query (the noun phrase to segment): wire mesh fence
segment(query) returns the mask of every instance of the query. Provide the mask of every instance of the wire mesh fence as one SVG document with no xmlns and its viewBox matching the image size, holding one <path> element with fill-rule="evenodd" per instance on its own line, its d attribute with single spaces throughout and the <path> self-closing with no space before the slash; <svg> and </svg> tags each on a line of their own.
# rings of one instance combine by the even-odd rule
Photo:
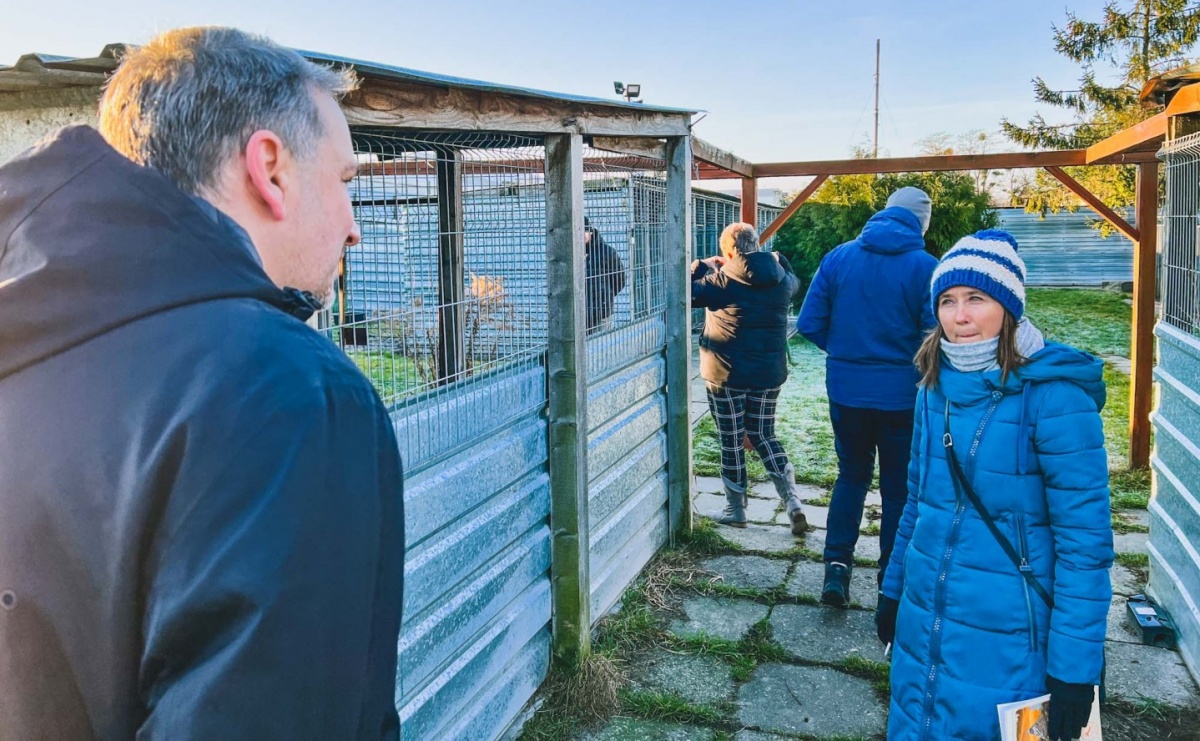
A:
<svg viewBox="0 0 1200 741">
<path fill-rule="evenodd" d="M 1187 332 L 1200 334 L 1200 298 L 1198 294 L 1200 267 L 1200 218 L 1200 133 L 1183 136 L 1167 143 L 1158 154 L 1166 163 L 1165 231 L 1162 246 L 1160 277 L 1163 321 Z"/>
<path fill-rule="evenodd" d="M 584 153 L 584 206 L 587 222 L 585 256 L 588 373 L 591 381 L 663 346 L 665 339 L 665 293 L 664 256 L 666 220 L 665 162 L 655 157 L 621 155 L 585 146 Z"/>
<path fill-rule="evenodd" d="M 360 163 L 358 176 L 351 184 L 351 197 L 363 238 L 344 257 L 332 307 L 317 322 L 371 380 L 390 409 L 397 410 L 415 404 L 443 410 L 462 401 L 479 379 L 518 375 L 540 365 L 546 336 L 544 151 L 538 139 L 517 135 L 408 133 L 355 130 L 354 140 Z M 407 465 L 415 465 L 454 444 L 453 415 L 428 414 L 422 434 L 400 442 Z M 520 415 L 545 403 L 544 389 L 516 398 L 503 395 L 478 395 L 471 402 L 473 415 Z"/>
</svg>

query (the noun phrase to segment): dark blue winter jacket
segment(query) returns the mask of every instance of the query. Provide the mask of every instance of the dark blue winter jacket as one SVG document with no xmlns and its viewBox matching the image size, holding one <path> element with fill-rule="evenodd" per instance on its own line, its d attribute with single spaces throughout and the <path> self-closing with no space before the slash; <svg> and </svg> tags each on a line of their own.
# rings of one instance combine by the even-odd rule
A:
<svg viewBox="0 0 1200 741">
<path fill-rule="evenodd" d="M 210 205 L 177 189 L 164 175 L 122 157 L 88 127 L 72 127 L 0 168 L 0 589 L 11 593 L 0 617 L 0 739 L 377 739 L 398 737 L 395 694 L 403 551 L 400 457 L 389 416 L 371 385 L 339 349 L 304 323 L 314 307 L 300 292 L 277 288 L 263 271 L 246 232 Z"/>
<path fill-rule="evenodd" d="M 759 390 L 777 388 L 787 379 L 786 353 L 789 304 L 799 289 L 799 282 L 786 258 L 780 253 L 758 251 L 747 254 L 735 254 L 718 270 L 713 270 L 707 262 L 695 261 L 692 267 L 692 307 L 707 309 L 700 344 L 700 374 L 707 382 L 736 389 Z"/>
<path fill-rule="evenodd" d="M 918 377 L 912 362 L 925 331 L 935 325 L 930 306 L 930 279 L 938 260 L 924 250 L 925 243 L 917 216 L 907 209 L 891 206 L 871 216 L 858 238 L 834 249 L 824 257 L 808 291 L 797 321 L 797 330 L 826 353 L 826 383 L 829 400 L 845 406 L 886 410 L 905 410 L 913 407 Z"/>
<path fill-rule="evenodd" d="M 1002 384 L 999 370 L 961 374 L 943 361 L 937 387 L 919 392 L 909 475 L 909 495 L 881 591 L 900 602 L 891 670 L 891 706 L 888 738 L 909 741 L 999 739 L 996 705 L 1044 695 L 1047 674 L 1067 683 L 1099 683 L 1111 590 L 1109 572 L 1113 558 L 1107 459 L 1099 411 L 1106 400 L 1100 360 L 1069 347 L 1050 343 Z M 1039 582 L 1053 597 L 1053 611 L 1028 584 L 965 496 L 957 496 L 943 446 L 947 398 L 954 450 L 980 499 Z"/>
</svg>

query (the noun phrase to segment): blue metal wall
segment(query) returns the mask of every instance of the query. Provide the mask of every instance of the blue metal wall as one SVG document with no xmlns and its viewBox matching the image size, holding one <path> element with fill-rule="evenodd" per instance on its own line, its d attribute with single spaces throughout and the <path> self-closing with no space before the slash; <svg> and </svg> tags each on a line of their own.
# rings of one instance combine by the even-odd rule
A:
<svg viewBox="0 0 1200 741">
<path fill-rule="evenodd" d="M 1027 284 L 1038 286 L 1097 286 L 1109 281 L 1131 281 L 1133 268 L 1133 242 L 1117 232 L 1105 238 L 1090 224 L 1100 218 L 1088 208 L 1047 214 L 1044 219 L 1037 213 L 1028 213 L 1018 208 L 998 208 L 999 227 L 1012 233 L 1017 239 L 1028 273 Z M 1130 208 L 1121 214 L 1131 224 L 1134 214 Z"/>
<path fill-rule="evenodd" d="M 1150 586 L 1153 593 L 1177 624 L 1180 651 L 1194 676 L 1200 677 L 1200 520 L 1200 337 L 1161 322 L 1157 328 L 1159 360 L 1155 375 L 1160 390 L 1158 407 L 1153 416 L 1155 431 L 1155 447 L 1152 464 L 1155 473 L 1154 492 L 1150 505 Z"/>
<path fill-rule="evenodd" d="M 531 366 L 468 382 L 447 396 L 434 396 L 396 411 L 393 416 L 406 464 L 406 544 L 404 622 L 399 645 L 398 701 L 405 739 L 491 739 L 502 733 L 543 680 L 550 656 L 550 591 L 549 490 L 544 367 Z"/>
</svg>

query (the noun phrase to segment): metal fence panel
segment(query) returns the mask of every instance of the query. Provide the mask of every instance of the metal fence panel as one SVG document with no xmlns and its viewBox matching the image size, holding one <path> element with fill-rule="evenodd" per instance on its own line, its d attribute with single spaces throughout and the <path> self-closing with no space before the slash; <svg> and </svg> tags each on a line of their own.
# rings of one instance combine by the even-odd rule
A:
<svg viewBox="0 0 1200 741">
<path fill-rule="evenodd" d="M 1100 218 L 1089 209 L 1081 208 L 1074 212 L 1049 213 L 1043 218 L 1039 213 L 1029 213 L 1017 208 L 997 209 L 999 227 L 1015 235 L 1020 247 L 1020 253 L 1027 267 L 1028 285 L 1041 286 L 1097 286 L 1110 281 L 1133 281 L 1133 242 L 1118 232 L 1105 237 L 1090 224 Z M 1134 221 L 1133 209 L 1123 209 L 1118 211 L 1131 225 Z"/>
<path fill-rule="evenodd" d="M 1194 134 L 1167 143 L 1160 154 L 1167 164 L 1167 193 L 1161 271 L 1162 314 L 1157 329 L 1159 360 L 1154 374 L 1159 386 L 1159 405 L 1152 418 L 1155 426 L 1154 491 L 1150 505 L 1150 590 L 1176 622 L 1180 652 L 1193 675 L 1200 681 L 1200 522 L 1200 317 L 1197 313 L 1198 260 L 1197 215 L 1200 208 L 1200 135 Z"/>
<path fill-rule="evenodd" d="M 406 473 L 406 585 L 396 698 L 406 739 L 491 739 L 503 732 L 546 675 L 551 653 L 551 556 L 547 378 L 548 312 L 545 151 L 540 139 L 522 136 L 355 129 L 360 170 L 350 189 L 364 239 L 347 251 L 331 308 L 318 316 L 317 328 L 349 355 L 372 381 L 391 411 Z M 585 261 L 586 337 L 589 506 L 592 616 L 599 619 L 667 538 L 665 169 L 660 160 L 624 158 L 588 148 L 584 162 Z M 724 199 L 719 207 L 736 219 L 737 200 Z"/>
<path fill-rule="evenodd" d="M 549 492 L 545 366 L 546 288 L 544 151 L 537 139 L 504 135 L 355 130 L 361 170 L 350 188 L 364 239 L 348 251 L 336 289 L 336 300 L 317 325 L 368 374 L 391 410 L 406 472 L 405 599 L 396 695 L 405 739 L 491 739 L 502 733 L 545 676 L 549 662 L 550 580 Z"/>
</svg>

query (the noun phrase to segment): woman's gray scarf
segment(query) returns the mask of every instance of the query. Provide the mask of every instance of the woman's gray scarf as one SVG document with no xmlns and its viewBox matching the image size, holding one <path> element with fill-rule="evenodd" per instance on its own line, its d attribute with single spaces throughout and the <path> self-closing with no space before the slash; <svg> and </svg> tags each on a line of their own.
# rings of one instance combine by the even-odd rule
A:
<svg viewBox="0 0 1200 741">
<path fill-rule="evenodd" d="M 997 353 L 999 336 L 989 339 L 971 343 L 952 343 L 943 338 L 940 343 L 943 354 L 953 367 L 961 372 L 973 372 L 999 369 Z M 1042 333 L 1026 318 L 1022 318 L 1018 324 L 1016 337 L 1018 353 L 1026 360 L 1046 346 Z"/>
</svg>

